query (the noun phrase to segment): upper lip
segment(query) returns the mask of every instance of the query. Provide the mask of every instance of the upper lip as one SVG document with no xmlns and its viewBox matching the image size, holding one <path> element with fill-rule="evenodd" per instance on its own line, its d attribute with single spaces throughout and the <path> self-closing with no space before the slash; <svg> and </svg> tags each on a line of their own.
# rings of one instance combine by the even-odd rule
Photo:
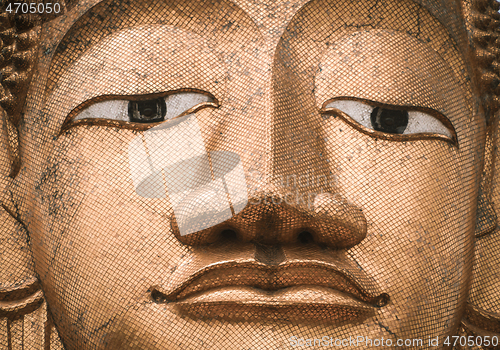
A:
<svg viewBox="0 0 500 350">
<path fill-rule="evenodd" d="M 282 257 L 279 262 L 270 263 L 261 259 L 256 259 L 257 254 L 252 254 L 252 249 L 248 247 L 237 250 L 230 259 L 222 260 L 217 260 L 221 255 L 206 251 L 178 267 L 166 285 L 158 285 L 152 286 L 151 290 L 165 300 L 170 302 L 181 301 L 193 295 L 218 288 L 247 286 L 271 292 L 286 288 L 298 286 L 315 286 L 328 288 L 342 292 L 359 300 L 375 306 L 385 306 L 390 298 L 386 293 L 381 293 L 373 280 L 343 252 L 328 250 L 323 250 L 312 247 L 305 249 L 301 247 L 286 247 L 280 248 Z M 254 245 L 254 251 L 259 247 Z"/>
</svg>

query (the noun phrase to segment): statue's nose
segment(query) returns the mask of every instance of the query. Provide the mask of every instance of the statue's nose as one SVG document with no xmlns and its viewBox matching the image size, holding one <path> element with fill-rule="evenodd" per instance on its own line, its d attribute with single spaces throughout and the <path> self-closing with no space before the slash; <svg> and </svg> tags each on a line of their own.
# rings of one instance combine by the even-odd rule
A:
<svg viewBox="0 0 500 350">
<path fill-rule="evenodd" d="M 367 227 L 366 219 L 361 209 L 350 203 L 340 195 L 336 195 L 326 192 L 314 194 L 314 198 L 309 201 L 304 198 L 304 193 L 296 192 L 285 192 L 284 188 L 267 186 L 265 190 L 255 193 L 249 200 L 245 208 L 230 219 L 217 225 L 186 235 L 181 235 L 174 220 L 172 220 L 172 229 L 179 240 L 183 243 L 189 245 L 203 245 L 216 242 L 221 239 L 222 233 L 228 229 L 233 231 L 241 242 L 251 242 L 272 245 L 281 245 L 298 243 L 306 241 L 335 249 L 346 249 L 354 246 L 362 241 L 366 237 Z M 302 200 L 301 204 L 296 202 Z"/>
<path fill-rule="evenodd" d="M 336 168 L 333 159 L 328 159 L 328 150 L 322 117 L 316 107 L 314 100 L 307 98 L 307 91 L 293 92 L 301 87 L 294 84 L 291 77 L 286 75 L 273 77 L 278 84 L 274 85 L 273 99 L 269 99 L 270 108 L 263 109 L 262 115 L 258 115 L 242 131 L 242 125 L 237 123 L 237 119 L 233 119 L 233 124 L 226 129 L 234 135 L 230 139 L 235 142 L 220 144 L 235 150 L 242 158 L 245 186 L 248 191 L 248 200 L 243 210 L 235 208 L 224 221 L 213 220 L 215 225 L 204 225 L 203 229 L 182 235 L 179 228 L 186 224 L 175 219 L 171 220 L 173 232 L 182 243 L 189 245 L 204 245 L 218 241 L 225 230 L 233 230 L 240 241 L 276 245 L 292 244 L 305 240 L 311 240 L 315 243 L 335 249 L 347 249 L 361 242 L 367 235 L 367 222 L 362 210 L 341 195 L 342 190 L 335 181 Z M 192 202 L 192 207 L 203 208 L 204 213 L 217 212 L 213 193 L 198 193 Z M 251 126 L 258 127 L 261 123 L 267 125 L 266 132 L 262 137 L 253 137 L 261 129 L 251 130 Z M 196 216 L 208 222 L 211 218 L 200 214 Z M 253 170 L 258 174 L 254 177 Z"/>
</svg>

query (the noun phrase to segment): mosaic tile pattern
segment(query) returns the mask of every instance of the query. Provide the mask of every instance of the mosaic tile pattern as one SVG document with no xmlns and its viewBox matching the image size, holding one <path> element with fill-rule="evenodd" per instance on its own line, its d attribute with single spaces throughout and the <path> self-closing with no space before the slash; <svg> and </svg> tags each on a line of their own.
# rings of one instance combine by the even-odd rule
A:
<svg viewBox="0 0 500 350">
<path fill-rule="evenodd" d="M 314 0 L 310 1 L 196 0 L 77 0 L 62 2 L 60 14 L 6 15 L 13 1 L 1 1 L 0 180 L 0 349 L 271 349 L 314 348 L 495 349 L 500 338 L 499 257 L 497 162 L 500 24 L 499 5 L 496 1 L 410 0 Z M 31 1 L 46 8 L 49 1 Z"/>
</svg>

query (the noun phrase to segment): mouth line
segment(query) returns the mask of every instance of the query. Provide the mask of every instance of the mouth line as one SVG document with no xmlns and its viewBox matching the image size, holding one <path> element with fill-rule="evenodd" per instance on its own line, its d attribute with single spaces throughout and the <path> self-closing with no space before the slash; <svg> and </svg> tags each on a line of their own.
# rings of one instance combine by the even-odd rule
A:
<svg viewBox="0 0 500 350">
<path fill-rule="evenodd" d="M 246 286 L 228 286 L 215 288 L 202 292 L 192 294 L 171 304 L 176 311 L 183 315 L 197 320 L 204 319 L 216 319 L 228 321 L 245 322 L 252 320 L 260 320 L 290 322 L 317 322 L 338 325 L 356 322 L 363 322 L 368 318 L 376 315 L 379 307 L 359 300 L 351 295 L 330 288 L 311 285 L 298 285 L 275 290 L 267 290 Z M 160 291 L 156 290 L 151 293 L 155 304 L 170 303 Z"/>
<path fill-rule="evenodd" d="M 272 266 L 254 261 L 245 262 L 224 262 L 208 266 L 195 272 L 180 284 L 168 286 L 155 285 L 150 288 L 152 298 L 156 303 L 175 302 L 186 303 L 198 296 L 227 288 L 234 289 L 242 289 L 249 288 L 259 293 L 258 304 L 270 306 L 274 303 L 283 304 L 286 300 L 276 296 L 298 288 L 320 289 L 326 293 L 340 293 L 345 296 L 376 307 L 384 307 L 389 301 L 389 295 L 385 293 L 377 293 L 369 292 L 353 275 L 349 270 L 321 261 L 288 261 L 276 266 Z M 220 296 L 212 301 L 220 304 L 226 301 L 233 304 L 239 301 L 226 292 L 224 296 Z M 292 303 L 305 304 L 307 300 L 291 298 Z M 208 299 L 203 303 L 210 303 Z M 313 304 L 313 300 L 308 300 Z"/>
</svg>

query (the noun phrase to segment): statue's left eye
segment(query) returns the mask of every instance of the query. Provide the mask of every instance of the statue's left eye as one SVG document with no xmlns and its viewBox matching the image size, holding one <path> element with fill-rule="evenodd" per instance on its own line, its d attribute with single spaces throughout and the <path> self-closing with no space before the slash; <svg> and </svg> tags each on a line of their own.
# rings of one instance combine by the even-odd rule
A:
<svg viewBox="0 0 500 350">
<path fill-rule="evenodd" d="M 213 103 L 214 99 L 207 94 L 195 92 L 179 92 L 163 97 L 149 99 L 133 100 L 127 100 L 123 99 L 117 100 L 108 100 L 94 103 L 82 110 L 74 117 L 73 121 L 88 119 L 102 119 L 146 124 L 149 123 L 155 123 L 174 118 L 191 111 L 200 105 Z"/>
<path fill-rule="evenodd" d="M 431 134 L 442 136 L 453 141 L 454 137 L 453 127 L 450 122 L 446 122 L 442 116 L 441 120 L 430 112 L 427 113 L 421 110 L 413 110 L 402 107 L 385 105 L 374 106 L 368 103 L 356 100 L 346 99 L 338 99 L 327 103 L 323 111 L 329 113 L 340 111 L 342 115 L 346 115 L 351 119 L 350 122 L 361 125 L 367 131 L 374 131 L 386 134 L 386 135 Z"/>
<path fill-rule="evenodd" d="M 128 112 L 129 120 L 132 122 L 146 123 L 159 122 L 164 120 L 166 113 L 166 105 L 165 98 L 159 98 L 150 100 L 142 101 L 128 101 Z"/>
</svg>

